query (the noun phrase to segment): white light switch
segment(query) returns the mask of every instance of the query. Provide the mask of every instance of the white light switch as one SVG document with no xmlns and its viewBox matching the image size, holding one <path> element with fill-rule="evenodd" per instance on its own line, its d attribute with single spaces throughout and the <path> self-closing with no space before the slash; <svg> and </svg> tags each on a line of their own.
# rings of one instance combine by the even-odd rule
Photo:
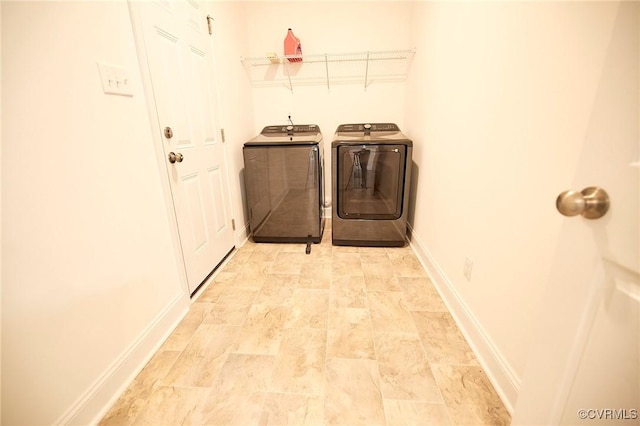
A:
<svg viewBox="0 0 640 426">
<path fill-rule="evenodd" d="M 103 90 L 105 94 L 112 94 L 128 96 L 133 96 L 133 92 L 131 82 L 127 70 L 121 67 L 106 64 L 102 63 L 98 63 L 98 67 L 101 79 Z"/>
</svg>

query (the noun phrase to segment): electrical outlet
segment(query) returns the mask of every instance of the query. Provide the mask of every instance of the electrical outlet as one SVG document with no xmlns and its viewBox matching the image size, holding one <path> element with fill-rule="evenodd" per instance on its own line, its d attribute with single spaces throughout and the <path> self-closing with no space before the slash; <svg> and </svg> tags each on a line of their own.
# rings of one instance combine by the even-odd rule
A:
<svg viewBox="0 0 640 426">
<path fill-rule="evenodd" d="M 128 73 L 124 68 L 102 63 L 98 63 L 98 67 L 101 79 L 104 94 L 111 94 L 127 96 L 133 96 L 133 92 L 130 79 Z"/>
<path fill-rule="evenodd" d="M 468 282 L 471 278 L 471 274 L 473 266 L 473 260 L 468 257 L 465 258 L 464 269 L 464 275 Z"/>
</svg>

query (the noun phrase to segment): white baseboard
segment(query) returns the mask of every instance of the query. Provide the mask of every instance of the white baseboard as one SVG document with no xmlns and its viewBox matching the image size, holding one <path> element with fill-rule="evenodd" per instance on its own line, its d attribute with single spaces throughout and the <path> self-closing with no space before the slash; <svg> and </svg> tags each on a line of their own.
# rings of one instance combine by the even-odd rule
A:
<svg viewBox="0 0 640 426">
<path fill-rule="evenodd" d="M 432 256 L 422 241 L 415 234 L 410 228 L 411 238 L 410 245 L 435 286 L 461 331 L 505 406 L 508 412 L 512 415 L 519 391 L 520 382 L 517 376 L 496 347 L 443 271 Z"/>
<path fill-rule="evenodd" d="M 147 363 L 188 311 L 189 307 L 189 300 L 182 292 L 164 308 L 140 335 L 111 365 L 66 412 L 55 424 L 97 424 L 132 381 Z"/>
<path fill-rule="evenodd" d="M 323 207 L 323 217 L 326 218 L 331 219 L 332 217 L 332 207 L 330 206 L 327 206 Z"/>
</svg>

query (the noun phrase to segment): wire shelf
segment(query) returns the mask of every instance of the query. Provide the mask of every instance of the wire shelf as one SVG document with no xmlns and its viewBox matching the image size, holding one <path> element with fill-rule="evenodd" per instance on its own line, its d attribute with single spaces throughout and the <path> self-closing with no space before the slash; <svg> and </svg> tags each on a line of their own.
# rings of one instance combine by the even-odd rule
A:
<svg viewBox="0 0 640 426">
<path fill-rule="evenodd" d="M 254 87 L 264 87 L 283 86 L 292 91 L 295 86 L 302 85 L 325 85 L 329 90 L 333 84 L 363 84 L 365 89 L 372 83 L 406 80 L 410 63 L 416 50 L 392 50 L 388 51 L 373 51 L 337 54 L 289 55 L 240 58 Z"/>
</svg>

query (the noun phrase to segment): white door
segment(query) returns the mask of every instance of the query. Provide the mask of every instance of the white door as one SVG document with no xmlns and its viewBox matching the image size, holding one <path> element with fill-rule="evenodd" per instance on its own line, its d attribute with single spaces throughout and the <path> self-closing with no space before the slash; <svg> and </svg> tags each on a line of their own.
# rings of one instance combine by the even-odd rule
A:
<svg viewBox="0 0 640 426">
<path fill-rule="evenodd" d="M 136 42 L 146 57 L 158 121 L 152 119 L 162 143 L 174 205 L 190 293 L 194 292 L 234 245 L 224 148 L 219 137 L 214 92 L 215 85 L 210 42 L 206 15 L 197 0 L 177 1 L 130 2 L 134 25 L 140 26 Z"/>
<path fill-rule="evenodd" d="M 602 218 L 589 220 L 581 216 L 563 217 L 555 258 L 539 320 L 538 333 L 532 337 L 532 349 L 522 382 L 512 424 L 627 424 L 640 424 L 640 208 L 640 65 L 640 4 L 622 2 L 615 16 L 610 42 L 579 159 L 568 159 L 567 164 L 577 164 L 573 182 L 562 183 L 555 194 L 549 194 L 550 209 L 557 194 L 568 189 L 581 190 L 586 187 L 597 186 L 607 191 L 610 198 L 610 209 Z"/>
</svg>

